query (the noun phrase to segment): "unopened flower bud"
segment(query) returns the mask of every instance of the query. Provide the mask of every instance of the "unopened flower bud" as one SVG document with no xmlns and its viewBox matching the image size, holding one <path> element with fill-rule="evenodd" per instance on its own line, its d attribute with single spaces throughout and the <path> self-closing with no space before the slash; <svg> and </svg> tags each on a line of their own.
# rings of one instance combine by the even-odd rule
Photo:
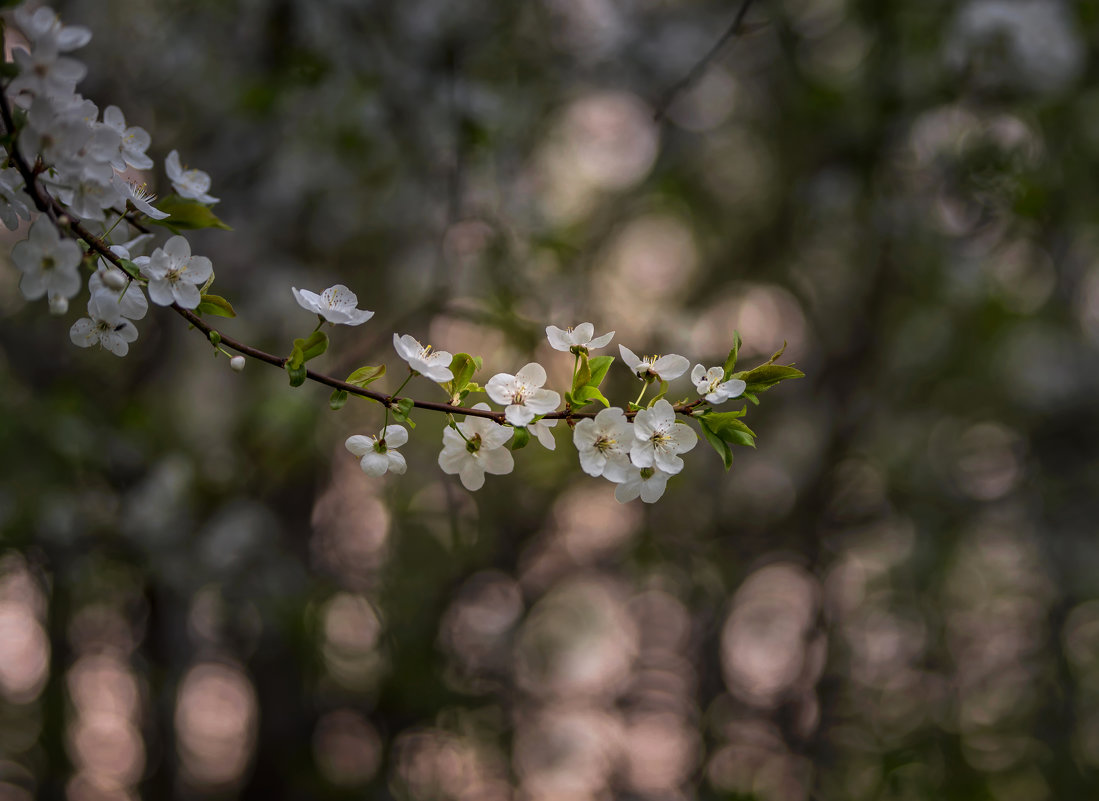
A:
<svg viewBox="0 0 1099 801">
<path fill-rule="evenodd" d="M 49 309 L 51 314 L 56 315 L 63 315 L 68 311 L 69 305 L 68 299 L 59 295 L 51 295 L 49 298 Z"/>
<path fill-rule="evenodd" d="M 120 270 L 110 269 L 102 272 L 102 278 L 104 285 L 111 289 L 118 291 L 122 290 L 126 285 L 127 281 L 126 277 Z"/>
<path fill-rule="evenodd" d="M 230 365 L 231 369 L 237 372 L 242 372 L 245 368 L 246 364 L 246 360 L 244 356 L 238 355 L 230 358 Z"/>
</svg>

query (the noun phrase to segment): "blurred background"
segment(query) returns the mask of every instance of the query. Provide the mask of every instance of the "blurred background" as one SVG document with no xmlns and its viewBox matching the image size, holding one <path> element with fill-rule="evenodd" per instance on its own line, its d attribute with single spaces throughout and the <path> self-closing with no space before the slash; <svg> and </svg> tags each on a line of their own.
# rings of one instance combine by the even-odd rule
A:
<svg viewBox="0 0 1099 801">
<path fill-rule="evenodd" d="M 727 0 L 73 0 L 56 4 L 65 22 L 93 29 L 82 93 L 153 133 L 151 188 L 169 192 L 161 163 L 171 149 L 212 176 L 218 214 L 236 230 L 191 236 L 240 314 L 224 331 L 278 354 L 315 324 L 289 291 L 345 282 L 377 316 L 361 328 L 338 328 L 317 369 L 339 376 L 383 360 L 399 376 L 392 331 L 486 359 L 480 381 L 538 358 L 562 384 L 572 363 L 546 346 L 543 328 L 591 321 L 637 352 L 678 352 L 706 365 L 721 363 L 738 328 L 749 367 L 781 345 L 808 377 L 776 387 L 745 419 L 760 435 L 758 451 L 739 449 L 730 474 L 703 444 L 657 505 L 617 505 L 610 483 L 584 476 L 563 426 L 552 454 L 531 443 L 514 470 L 473 495 L 437 468 L 442 418 L 417 413 L 405 476 L 369 480 L 342 446 L 347 435 L 377 431 L 381 407 L 354 399 L 334 413 L 321 386 L 288 387 L 285 373 L 254 362 L 239 376 L 172 313 L 151 311 L 128 358 L 74 348 L 67 337 L 82 301 L 61 321 L 23 300 L 9 260 L 0 269 L 0 799 L 407 799 L 414 801 L 641 799 L 1001 799 L 1013 801 L 1099 797 L 1099 406 L 1098 2 L 1094 0 L 756 0 L 747 15 L 748 33 L 724 47 L 654 122 L 666 94 L 730 27 L 740 3 Z M 621 404 L 635 388 L 616 364 L 608 393 Z M 422 379 L 409 391 L 442 400 Z"/>
</svg>

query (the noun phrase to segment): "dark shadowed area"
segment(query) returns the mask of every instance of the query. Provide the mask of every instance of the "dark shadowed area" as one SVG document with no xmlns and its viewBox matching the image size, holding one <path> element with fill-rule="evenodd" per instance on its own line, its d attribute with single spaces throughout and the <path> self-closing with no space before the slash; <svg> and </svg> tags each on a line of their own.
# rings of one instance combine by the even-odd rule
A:
<svg viewBox="0 0 1099 801">
<path fill-rule="evenodd" d="M 229 335 L 282 355 L 316 323 L 289 291 L 345 283 L 376 316 L 361 327 L 332 329 L 330 350 L 310 366 L 341 378 L 360 365 L 387 363 L 391 374 L 373 387 L 393 392 L 405 369 L 390 345 L 393 331 L 485 358 L 478 382 L 538 360 L 558 387 L 569 380 L 572 357 L 549 349 L 544 328 L 589 321 L 638 353 L 683 353 L 695 364 L 721 364 L 737 329 L 747 367 L 779 348 L 808 375 L 770 390 L 744 419 L 759 434 L 758 449 L 738 448 L 730 473 L 702 442 L 658 504 L 617 504 L 612 483 L 584 475 L 564 424 L 551 454 L 534 442 L 515 454 L 516 469 L 473 494 L 437 467 L 444 417 L 417 411 L 404 476 L 366 477 L 342 443 L 381 426 L 381 406 L 357 399 L 332 412 L 324 386 L 289 387 L 285 371 L 255 362 L 239 375 L 175 314 L 154 307 L 125 359 L 68 341 L 80 302 L 61 320 L 21 296 L 9 249 L 27 230 L 0 234 L 0 801 L 314 800 L 505 801 L 751 799 L 766 801 L 1085 799 L 1099 795 L 1099 73 L 1097 0 L 756 0 L 733 36 L 663 108 L 664 98 L 734 23 L 740 0 L 73 0 L 55 3 L 65 21 L 92 29 L 81 93 L 152 133 L 150 189 L 169 193 L 162 162 L 171 150 L 212 176 L 217 214 L 235 229 L 193 235 L 239 315 L 220 324 Z M 604 387 L 619 406 L 637 393 L 619 361 Z M 447 400 L 422 377 L 407 388 L 420 399 Z M 670 394 L 694 396 L 685 376 Z"/>
</svg>

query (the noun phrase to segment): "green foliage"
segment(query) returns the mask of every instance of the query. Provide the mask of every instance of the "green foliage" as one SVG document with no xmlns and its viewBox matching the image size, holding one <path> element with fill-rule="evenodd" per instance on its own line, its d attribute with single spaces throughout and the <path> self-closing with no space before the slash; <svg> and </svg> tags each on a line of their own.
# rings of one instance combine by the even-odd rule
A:
<svg viewBox="0 0 1099 801">
<path fill-rule="evenodd" d="M 457 353 L 452 358 L 450 368 L 454 376 L 452 380 L 441 385 L 450 396 L 452 403 L 459 403 L 473 391 L 480 391 L 480 387 L 470 382 L 473 376 L 482 367 L 483 361 L 480 356 L 475 356 L 465 353 Z"/>
<path fill-rule="evenodd" d="M 577 368 L 571 391 L 565 394 L 566 403 L 577 408 L 581 408 L 593 402 L 597 402 L 606 407 L 610 407 L 610 402 L 601 391 L 600 387 L 616 357 L 610 356 L 603 356 L 591 357 L 586 352 L 578 354 Z"/>
<path fill-rule="evenodd" d="M 363 388 L 382 377 L 386 374 L 386 365 L 379 365 L 377 366 L 367 366 L 361 367 L 352 372 L 345 380 L 346 383 Z"/>
<path fill-rule="evenodd" d="M 527 427 L 516 427 L 509 443 L 509 446 L 512 451 L 516 451 L 525 447 L 529 442 L 531 437 Z"/>
<path fill-rule="evenodd" d="M 726 378 L 734 378 L 744 380 L 746 384 L 744 396 L 753 403 L 758 405 L 757 393 L 764 391 L 784 380 L 804 377 L 804 373 L 790 365 L 778 365 L 774 363 L 782 356 L 786 348 L 785 341 L 780 349 L 773 354 L 768 361 L 750 370 L 732 373 L 728 373 L 730 362 L 735 366 L 736 356 L 740 344 L 738 334 L 737 341 L 726 362 Z"/>
<path fill-rule="evenodd" d="M 735 412 L 717 412 L 710 410 L 694 415 L 700 425 L 704 437 L 720 456 L 727 470 L 731 467 L 733 456 L 730 446 L 735 445 L 755 447 L 755 434 L 741 419 L 746 412 L 745 408 Z"/>
<path fill-rule="evenodd" d="M 349 398 L 349 394 L 347 390 L 337 389 L 331 394 L 329 401 L 329 407 L 334 411 L 341 409 L 347 402 Z"/>
<path fill-rule="evenodd" d="M 314 331 L 308 338 L 298 338 L 294 340 L 294 345 L 291 355 L 286 361 L 285 366 L 290 378 L 290 385 L 294 387 L 301 386 L 307 378 L 305 363 L 314 358 L 321 355 L 328 349 L 328 338 L 324 331 Z"/>
<path fill-rule="evenodd" d="M 409 427 L 414 429 L 417 425 L 410 419 L 409 415 L 415 404 L 413 399 L 409 398 L 402 398 L 390 407 L 390 414 L 399 422 L 406 423 Z"/>
<path fill-rule="evenodd" d="M 230 231 L 234 230 L 217 217 L 209 207 L 196 201 L 185 199 L 173 193 L 161 199 L 155 206 L 161 211 L 168 213 L 169 217 L 162 220 L 148 219 L 149 223 L 163 226 L 176 234 L 186 230 L 194 230 L 212 228 Z"/>
<path fill-rule="evenodd" d="M 734 331 L 733 334 L 734 343 L 724 364 L 724 376 L 723 380 L 729 380 L 735 368 L 742 341 L 738 331 Z"/>
<path fill-rule="evenodd" d="M 195 313 L 201 316 L 205 314 L 229 318 L 236 317 L 236 314 L 230 302 L 221 296 L 210 294 L 203 294 L 199 306 L 195 309 Z"/>
</svg>

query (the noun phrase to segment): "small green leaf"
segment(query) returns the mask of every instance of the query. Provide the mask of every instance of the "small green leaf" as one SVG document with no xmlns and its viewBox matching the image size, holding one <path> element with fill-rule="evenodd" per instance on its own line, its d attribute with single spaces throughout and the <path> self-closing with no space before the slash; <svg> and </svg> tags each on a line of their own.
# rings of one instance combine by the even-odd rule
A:
<svg viewBox="0 0 1099 801">
<path fill-rule="evenodd" d="M 590 358 L 590 378 L 587 384 L 599 387 L 615 359 L 613 356 L 599 356 Z"/>
<path fill-rule="evenodd" d="M 286 364 L 288 368 L 299 368 L 303 366 L 305 361 L 301 347 L 297 343 L 301 342 L 301 340 L 295 340 L 295 345 L 289 358 Z"/>
<path fill-rule="evenodd" d="M 755 405 L 758 406 L 759 404 L 759 400 L 757 395 L 746 391 L 741 395 Z"/>
<path fill-rule="evenodd" d="M 767 389 L 784 380 L 805 377 L 803 372 L 791 366 L 777 365 L 768 363 L 744 372 L 736 373 L 733 377 L 742 379 L 747 383 L 745 395 L 749 393 L 757 393 Z"/>
<path fill-rule="evenodd" d="M 398 422 L 403 422 L 409 425 L 409 427 L 414 429 L 416 425 L 408 416 L 412 408 L 414 408 L 414 401 L 410 398 L 401 398 L 395 405 L 391 407 L 391 413 Z"/>
<path fill-rule="evenodd" d="M 530 439 L 530 434 L 527 428 L 523 427 L 516 427 L 509 445 L 510 449 L 513 451 L 519 450 L 527 445 Z"/>
<path fill-rule="evenodd" d="M 221 344 L 222 338 L 220 333 L 215 330 L 211 330 L 208 335 L 208 338 L 212 345 L 216 347 Z M 215 355 L 217 353 L 215 350 Z"/>
<path fill-rule="evenodd" d="M 157 203 L 157 207 L 160 211 L 168 213 L 169 217 L 162 220 L 149 219 L 148 222 L 163 226 L 177 234 L 184 230 L 194 230 L 208 228 L 216 228 L 224 230 L 234 230 L 217 217 L 209 207 L 195 201 L 186 199 L 173 194 L 162 199 Z"/>
<path fill-rule="evenodd" d="M 378 366 L 365 366 L 357 369 L 347 377 L 346 382 L 359 387 L 364 387 L 384 376 L 386 372 L 386 365 L 380 365 Z"/>
<path fill-rule="evenodd" d="M 453 356 L 450 366 L 454 379 L 442 385 L 452 398 L 458 397 L 470 382 L 475 372 L 481 367 L 482 359 L 466 353 L 458 353 Z"/>
<path fill-rule="evenodd" d="M 731 449 L 728 444 L 708 427 L 703 419 L 700 423 L 701 430 L 705 438 L 720 456 L 727 471 L 730 469 L 733 461 L 733 455 Z"/>
<path fill-rule="evenodd" d="M 128 273 L 131 277 L 136 279 L 140 278 L 140 272 L 139 267 L 130 260 L 122 258 L 119 258 L 119 263 L 124 271 Z"/>
<path fill-rule="evenodd" d="M 327 350 L 329 340 L 325 332 L 319 330 L 314 332 L 307 338 L 294 340 L 295 350 L 300 350 L 302 352 L 304 361 L 308 361 L 321 355 Z"/>
<path fill-rule="evenodd" d="M 582 387 L 573 394 L 573 401 L 576 406 L 583 406 L 593 401 L 597 401 L 605 407 L 609 407 L 611 402 L 604 396 L 598 387 L 592 384 L 589 384 Z"/>
<path fill-rule="evenodd" d="M 330 408 L 334 411 L 341 409 L 347 402 L 349 398 L 349 393 L 345 390 L 337 389 L 331 394 L 329 401 Z"/>
<path fill-rule="evenodd" d="M 577 368 L 574 377 L 572 388 L 574 392 L 589 383 L 591 379 L 590 359 L 587 353 L 579 353 L 578 356 Z"/>
<path fill-rule="evenodd" d="M 733 444 L 755 447 L 755 433 L 745 424 L 739 418 L 743 416 L 743 409 L 739 412 L 712 413 L 701 418 L 701 422 L 714 434 L 726 442 Z"/>
<path fill-rule="evenodd" d="M 733 346 L 724 364 L 724 376 L 723 380 L 727 380 L 735 369 L 737 358 L 742 342 L 739 332 L 734 330 L 733 335 Z"/>
<path fill-rule="evenodd" d="M 201 301 L 195 312 L 200 315 L 207 314 L 223 317 L 232 318 L 236 316 L 235 311 L 229 301 L 222 297 L 211 294 L 206 294 L 201 296 Z"/>
<path fill-rule="evenodd" d="M 307 377 L 307 372 L 304 363 L 293 365 L 287 361 L 286 368 L 289 375 L 290 386 L 295 387 L 301 386 L 305 381 Z"/>
</svg>

